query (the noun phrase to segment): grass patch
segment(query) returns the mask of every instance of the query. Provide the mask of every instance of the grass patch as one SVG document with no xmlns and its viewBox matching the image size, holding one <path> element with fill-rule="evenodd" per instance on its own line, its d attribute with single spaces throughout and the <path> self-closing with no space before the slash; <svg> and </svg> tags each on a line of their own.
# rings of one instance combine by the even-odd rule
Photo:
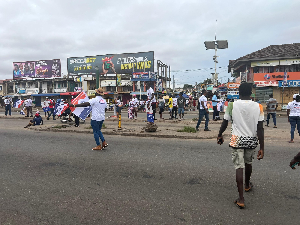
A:
<svg viewBox="0 0 300 225">
<path fill-rule="evenodd" d="M 196 129 L 192 127 L 186 126 L 184 126 L 184 128 L 176 131 L 179 132 L 183 132 L 192 133 L 196 133 Z"/>
<path fill-rule="evenodd" d="M 195 122 L 196 120 L 197 122 L 199 118 L 194 118 L 191 120 Z"/>
</svg>

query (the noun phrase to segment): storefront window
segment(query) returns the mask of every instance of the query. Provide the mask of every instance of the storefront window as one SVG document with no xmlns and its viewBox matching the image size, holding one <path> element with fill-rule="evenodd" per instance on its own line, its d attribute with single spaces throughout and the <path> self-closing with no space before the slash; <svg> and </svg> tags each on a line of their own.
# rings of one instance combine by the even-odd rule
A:
<svg viewBox="0 0 300 225">
<path fill-rule="evenodd" d="M 258 100 L 262 103 L 265 103 L 270 98 L 269 95 L 272 94 L 273 94 L 273 88 L 271 87 L 263 87 L 259 88 L 256 88 L 255 95 L 255 101 L 259 101 Z"/>
</svg>

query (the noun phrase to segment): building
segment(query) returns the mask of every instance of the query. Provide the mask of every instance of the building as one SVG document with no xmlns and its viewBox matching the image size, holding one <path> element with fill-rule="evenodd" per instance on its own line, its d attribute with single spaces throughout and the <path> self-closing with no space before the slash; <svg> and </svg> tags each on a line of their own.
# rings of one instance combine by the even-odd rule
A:
<svg viewBox="0 0 300 225">
<path fill-rule="evenodd" d="M 228 71 L 235 75 L 240 75 L 242 83 L 244 81 L 253 83 L 253 95 L 255 99 L 265 103 L 269 99 L 269 95 L 272 93 L 279 103 L 286 104 L 291 101 L 294 93 L 299 93 L 300 89 L 300 43 L 292 43 L 294 44 L 272 45 L 234 60 L 229 61 Z M 286 71 L 287 83 L 283 88 L 283 80 Z"/>
<path fill-rule="evenodd" d="M 41 106 L 41 102 L 45 100 L 46 97 L 52 97 L 56 99 L 59 98 L 67 99 L 77 94 L 76 92 L 81 86 L 81 82 L 79 82 L 73 78 L 34 78 L 29 80 L 23 79 L 15 80 L 11 79 L 7 79 L 3 81 L 3 96 L 7 96 L 11 97 L 14 102 L 17 99 L 23 99 L 28 96 L 32 96 L 33 101 L 34 101 L 36 106 Z"/>
</svg>

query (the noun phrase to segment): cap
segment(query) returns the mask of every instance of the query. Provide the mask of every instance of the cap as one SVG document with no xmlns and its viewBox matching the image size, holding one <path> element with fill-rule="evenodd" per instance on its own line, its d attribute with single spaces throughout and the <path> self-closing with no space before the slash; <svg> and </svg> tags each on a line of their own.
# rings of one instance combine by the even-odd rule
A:
<svg viewBox="0 0 300 225">
<path fill-rule="evenodd" d="M 136 94 L 133 94 L 133 97 L 136 97 Z"/>
<path fill-rule="evenodd" d="M 293 99 L 296 99 L 296 96 L 300 94 L 294 94 L 293 97 Z"/>
<path fill-rule="evenodd" d="M 103 88 L 97 88 L 99 89 L 95 89 L 95 92 L 99 94 L 103 94 L 104 91 Z"/>
<path fill-rule="evenodd" d="M 39 113 L 36 113 L 35 116 L 39 116 Z"/>
</svg>

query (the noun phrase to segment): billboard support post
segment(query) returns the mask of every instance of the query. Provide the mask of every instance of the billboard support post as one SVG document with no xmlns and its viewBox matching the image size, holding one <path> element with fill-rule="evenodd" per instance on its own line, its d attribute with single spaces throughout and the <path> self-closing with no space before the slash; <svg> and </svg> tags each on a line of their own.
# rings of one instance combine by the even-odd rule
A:
<svg viewBox="0 0 300 225">
<path fill-rule="evenodd" d="M 100 80 L 99 75 L 99 71 L 100 73 L 99 68 L 98 66 L 95 67 L 96 71 L 96 89 L 100 88 L 99 87 Z"/>
</svg>

